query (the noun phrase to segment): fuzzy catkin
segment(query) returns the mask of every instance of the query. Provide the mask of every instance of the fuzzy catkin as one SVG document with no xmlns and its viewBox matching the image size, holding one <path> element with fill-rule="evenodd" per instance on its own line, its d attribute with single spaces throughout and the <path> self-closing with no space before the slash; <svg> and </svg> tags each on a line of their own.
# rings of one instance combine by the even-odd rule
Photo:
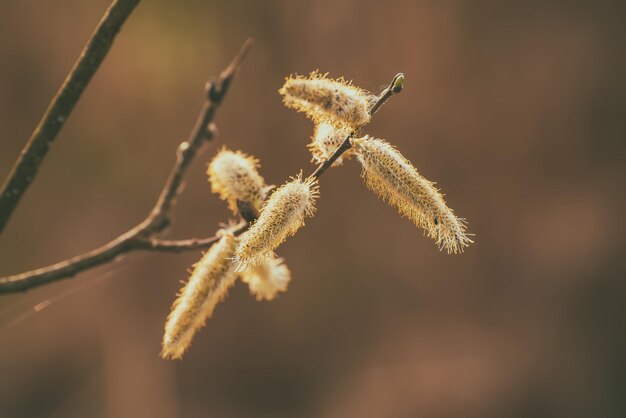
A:
<svg viewBox="0 0 626 418">
<path fill-rule="evenodd" d="M 365 125 L 370 121 L 370 109 L 373 105 L 376 98 L 373 94 L 353 85 L 341 78 L 335 80 L 317 72 L 313 72 L 307 77 L 298 76 L 294 77 L 288 77 L 279 92 L 283 97 L 283 101 L 286 106 L 304 113 L 316 123 L 326 122 L 338 127 L 344 125 L 355 128 Z"/>
<path fill-rule="evenodd" d="M 438 246 L 445 249 L 450 253 L 459 253 L 473 241 L 466 235 L 466 227 L 464 221 L 456 217 L 452 209 L 448 208 L 442 196 L 432 182 L 421 176 L 408 160 L 386 141 L 368 137 L 352 140 L 353 146 L 357 156 L 363 167 L 362 175 L 368 188 L 397 208 L 401 214 L 407 217 L 414 222 L 416 226 L 423 228 L 428 236 L 435 240 Z"/>
<path fill-rule="evenodd" d="M 206 319 L 210 318 L 215 307 L 226 295 L 229 289 L 235 282 L 237 277 L 232 259 L 236 246 L 236 239 L 231 232 L 221 231 L 222 236 L 218 242 L 211 247 L 195 265 L 189 280 L 181 290 L 177 299 L 174 303 L 166 322 L 161 354 L 162 358 L 180 359 L 185 351 L 189 346 L 197 330 L 204 326 Z"/>
<path fill-rule="evenodd" d="M 237 200 L 249 202 L 259 211 L 267 189 L 264 180 L 257 171 L 259 164 L 258 160 L 251 156 L 247 155 L 240 151 L 232 151 L 225 148 L 222 148 L 209 164 L 207 172 L 212 191 L 219 194 L 220 198 L 226 201 L 233 212 L 237 213 Z"/>
<path fill-rule="evenodd" d="M 235 256 L 235 260 L 240 264 L 239 270 L 246 270 L 255 265 L 271 258 L 275 249 L 290 236 L 294 234 L 304 223 L 305 216 L 313 216 L 315 201 L 319 193 L 316 181 L 297 177 L 282 186 L 271 195 L 265 204 L 258 218 L 246 232 L 240 237 Z"/>
<path fill-rule="evenodd" d="M 250 293 L 254 295 L 258 301 L 263 300 L 273 300 L 279 292 L 285 292 L 291 279 L 291 273 L 284 263 L 282 258 L 273 257 L 267 261 L 260 263 L 246 271 L 241 273 L 241 278 L 249 287 Z"/>
<path fill-rule="evenodd" d="M 312 155 L 312 162 L 319 164 L 327 160 L 337 149 L 351 133 L 351 129 L 347 127 L 335 127 L 327 123 L 324 122 L 316 124 L 312 140 L 308 147 Z M 333 166 L 340 166 L 343 162 L 343 158 L 348 156 L 351 154 L 351 150 L 346 150 L 333 164 Z"/>
</svg>

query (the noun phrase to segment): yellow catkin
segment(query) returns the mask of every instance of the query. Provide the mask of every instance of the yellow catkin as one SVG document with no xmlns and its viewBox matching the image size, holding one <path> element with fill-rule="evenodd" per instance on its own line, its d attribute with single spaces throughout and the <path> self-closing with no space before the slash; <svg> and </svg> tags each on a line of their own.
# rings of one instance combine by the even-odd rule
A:
<svg viewBox="0 0 626 418">
<path fill-rule="evenodd" d="M 448 208 L 442 196 L 432 182 L 422 177 L 411 163 L 392 146 L 384 140 L 366 137 L 352 140 L 355 152 L 363 167 L 362 175 L 368 187 L 392 205 L 397 207 L 400 213 L 413 221 L 415 225 L 424 229 L 427 235 L 435 240 L 440 249 L 445 249 L 450 253 L 459 253 L 473 241 L 467 235 L 464 221 L 456 217 L 452 209 Z"/>
<path fill-rule="evenodd" d="M 265 204 L 258 218 L 240 238 L 234 259 L 240 264 L 240 270 L 246 270 L 260 262 L 264 262 L 271 258 L 275 249 L 290 236 L 294 234 L 304 223 L 305 216 L 313 216 L 315 201 L 319 193 L 316 181 L 309 179 L 302 180 L 300 176 L 281 186 L 271 195 Z"/>
<path fill-rule="evenodd" d="M 274 257 L 265 262 L 260 263 L 246 271 L 241 273 L 241 277 L 244 282 L 248 284 L 250 292 L 254 295 L 258 301 L 263 300 L 273 300 L 279 292 L 285 292 L 291 279 L 291 273 L 281 258 Z"/>
<path fill-rule="evenodd" d="M 226 295 L 229 289 L 236 281 L 235 265 L 232 260 L 236 247 L 236 239 L 230 232 L 222 231 L 220 240 L 209 249 L 195 266 L 189 280 L 181 290 L 177 299 L 174 304 L 166 322 L 161 354 L 162 358 L 180 359 L 185 351 L 189 346 L 197 330 L 204 326 L 205 321 L 211 316 L 215 307 Z"/>
<path fill-rule="evenodd" d="M 221 199 L 227 201 L 230 208 L 233 212 L 237 211 L 237 200 L 249 202 L 259 211 L 265 198 L 265 194 L 267 189 L 263 177 L 260 176 L 257 170 L 259 165 L 258 160 L 239 151 L 232 151 L 225 148 L 222 148 L 209 164 L 207 172 L 212 191 L 219 194 Z"/>
<path fill-rule="evenodd" d="M 376 99 L 373 94 L 355 86 L 341 78 L 337 79 L 328 78 L 325 74 L 314 72 L 307 77 L 298 76 L 288 77 L 279 92 L 283 97 L 283 101 L 286 106 L 304 113 L 317 123 L 326 122 L 335 126 L 347 125 L 352 128 L 360 127 L 368 123 L 370 119 L 369 111 Z"/>
<path fill-rule="evenodd" d="M 312 162 L 319 164 L 325 161 L 332 155 L 351 132 L 351 129 L 347 127 L 335 127 L 327 123 L 323 122 L 316 125 L 312 140 L 308 147 L 312 155 Z M 350 155 L 351 151 L 350 149 L 342 154 L 333 164 L 333 166 L 338 166 L 342 164 L 344 158 Z"/>
</svg>

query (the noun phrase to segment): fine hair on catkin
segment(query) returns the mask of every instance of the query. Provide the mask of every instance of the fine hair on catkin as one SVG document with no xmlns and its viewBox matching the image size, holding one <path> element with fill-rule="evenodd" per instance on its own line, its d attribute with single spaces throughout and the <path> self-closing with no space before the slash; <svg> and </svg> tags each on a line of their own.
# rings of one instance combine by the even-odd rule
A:
<svg viewBox="0 0 626 418">
<path fill-rule="evenodd" d="M 283 258 L 273 257 L 268 260 L 257 264 L 246 271 L 240 273 L 242 281 L 248 284 L 249 288 L 251 294 L 255 295 L 257 301 L 266 300 L 273 300 L 279 292 L 285 292 L 291 279 L 291 274 L 288 268 L 283 262 Z"/>
<path fill-rule="evenodd" d="M 315 125 L 315 129 L 312 138 L 312 142 L 307 145 L 312 155 L 312 163 L 321 164 L 330 157 L 350 134 L 352 130 L 348 127 L 344 126 L 340 127 L 336 127 L 325 122 L 322 122 Z M 333 167 L 341 165 L 343 162 L 343 158 L 351 156 L 351 150 L 347 150 L 333 163 Z"/>
<path fill-rule="evenodd" d="M 279 92 L 283 97 L 283 101 L 286 106 L 304 113 L 316 123 L 325 122 L 338 127 L 345 126 L 353 128 L 359 127 L 368 123 L 371 116 L 369 112 L 377 97 L 369 92 L 353 85 L 342 78 L 336 79 L 328 78 L 326 74 L 322 74 L 313 71 L 308 77 L 298 76 L 288 77 Z"/>
<path fill-rule="evenodd" d="M 466 232 L 466 227 L 464 221 L 456 216 L 453 211 L 446 204 L 441 194 L 433 183 L 422 177 L 411 163 L 391 145 L 384 140 L 367 137 L 352 140 L 355 152 L 363 167 L 362 175 L 368 188 L 397 208 L 401 214 L 407 217 L 419 227 L 424 229 L 426 234 L 436 241 L 437 245 L 451 253 L 459 253 L 472 242 Z"/>
<path fill-rule="evenodd" d="M 236 239 L 231 232 L 221 231 L 221 238 L 203 256 L 199 262 L 195 264 L 191 276 L 179 293 L 166 322 L 161 354 L 162 358 L 180 359 L 190 344 L 196 331 L 204 326 L 205 321 L 211 316 L 215 307 L 226 295 L 229 289 L 235 282 L 237 277 L 232 259 L 236 248 Z"/>
<path fill-rule="evenodd" d="M 219 194 L 220 198 L 228 203 L 230 209 L 235 213 L 237 212 L 237 200 L 251 203 L 259 211 L 268 189 L 263 178 L 258 172 L 259 163 L 257 159 L 240 151 L 231 151 L 224 147 L 216 154 L 208 167 L 207 172 L 212 191 Z"/>
<path fill-rule="evenodd" d="M 304 223 L 304 219 L 313 215 L 315 209 L 314 205 L 319 193 L 316 181 L 309 178 L 303 179 L 299 175 L 277 189 L 269 198 L 264 205 L 258 218 L 244 234 L 240 237 L 235 256 L 235 260 L 240 264 L 239 270 L 245 270 L 261 262 L 266 261 L 272 257 L 275 249 L 290 236 L 294 234 Z"/>
</svg>

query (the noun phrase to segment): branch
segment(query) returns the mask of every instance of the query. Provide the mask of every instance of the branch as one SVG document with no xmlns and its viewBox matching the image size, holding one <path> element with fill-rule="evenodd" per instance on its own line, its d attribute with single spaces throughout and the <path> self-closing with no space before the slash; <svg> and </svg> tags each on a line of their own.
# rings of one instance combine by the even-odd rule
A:
<svg viewBox="0 0 626 418">
<path fill-rule="evenodd" d="M 89 252 L 46 267 L 15 275 L 0 278 L 0 293 L 12 293 L 26 290 L 59 280 L 68 278 L 84 271 L 112 261 L 121 255 L 136 250 L 144 250 L 178 252 L 210 247 L 216 241 L 216 237 L 175 241 L 160 240 L 155 236 L 170 223 L 169 214 L 186 173 L 202 144 L 214 137 L 214 128 L 213 121 L 217 110 L 224 98 L 233 79 L 252 44 L 252 40 L 247 40 L 238 54 L 231 63 L 220 75 L 216 81 L 207 83 L 205 88 L 206 100 L 188 139 L 180 144 L 178 148 L 176 161 L 154 207 L 146 219 L 133 228 L 101 247 Z M 232 231 L 238 235 L 245 231 L 248 223 L 239 225 Z"/>
<path fill-rule="evenodd" d="M 218 241 L 220 237 L 216 235 L 208 238 L 195 238 L 180 240 L 164 240 L 156 238 L 140 240 L 136 240 L 137 249 L 160 252 L 180 253 L 193 250 L 206 249 L 210 247 Z M 250 223 L 248 222 L 242 222 L 232 228 L 228 228 L 233 235 L 238 236 L 249 229 Z"/>
<path fill-rule="evenodd" d="M 357 127 L 350 133 L 333 154 L 316 169 L 309 177 L 310 178 L 319 179 L 324 173 L 338 158 L 352 146 L 350 139 L 359 132 L 360 127 Z M 404 82 L 404 74 L 398 73 L 392 80 L 389 85 L 378 97 L 376 102 L 369 111 L 370 115 L 374 115 L 387 100 L 392 96 L 402 91 Z"/>
<path fill-rule="evenodd" d="M 1 233 L 26 190 L 34 179 L 41 164 L 54 140 L 87 86 L 108 53 L 118 32 L 140 0 L 115 0 L 106 11 L 93 34 L 88 41 L 75 64 L 51 102 L 21 153 L 0 191 L 0 233 Z"/>
</svg>

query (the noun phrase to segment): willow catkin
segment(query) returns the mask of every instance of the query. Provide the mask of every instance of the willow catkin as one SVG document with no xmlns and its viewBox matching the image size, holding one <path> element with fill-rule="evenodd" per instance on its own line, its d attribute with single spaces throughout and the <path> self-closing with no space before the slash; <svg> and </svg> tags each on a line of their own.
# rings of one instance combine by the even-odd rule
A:
<svg viewBox="0 0 626 418">
<path fill-rule="evenodd" d="M 423 228 L 428 236 L 434 239 L 439 247 L 445 249 L 450 253 L 462 252 L 472 241 L 467 235 L 464 221 L 456 217 L 452 209 L 448 208 L 442 196 L 432 182 L 421 176 L 408 160 L 386 141 L 368 137 L 351 140 L 356 154 L 363 167 L 362 175 L 366 184 L 369 188 L 398 209 L 400 213 L 413 221 L 416 226 Z"/>
<path fill-rule="evenodd" d="M 222 148 L 209 164 L 207 172 L 212 191 L 219 194 L 220 198 L 226 201 L 233 212 L 237 213 L 237 200 L 250 202 L 258 211 L 265 198 L 265 194 L 267 189 L 264 180 L 257 171 L 259 164 L 258 160 L 251 156 L 247 155 L 240 151 L 232 151 L 225 148 Z"/>
<path fill-rule="evenodd" d="M 222 236 L 218 242 L 211 247 L 195 265 L 189 280 L 181 290 L 177 299 L 173 305 L 165 326 L 161 355 L 163 358 L 180 359 L 190 344 L 196 331 L 203 326 L 205 322 L 212 314 L 215 307 L 226 295 L 229 289 L 236 281 L 235 265 L 232 260 L 236 247 L 236 239 L 231 232 L 221 231 Z"/>
<path fill-rule="evenodd" d="M 294 77 L 288 77 L 279 92 L 283 97 L 283 101 L 286 106 L 304 113 L 316 123 L 326 122 L 335 126 L 347 125 L 352 128 L 360 127 L 368 123 L 370 119 L 369 111 L 376 99 L 373 94 L 353 85 L 341 78 L 335 80 L 317 72 L 313 72 L 307 77 L 298 76 Z"/>
<path fill-rule="evenodd" d="M 240 270 L 246 270 L 255 265 L 271 258 L 275 249 L 290 236 L 294 234 L 304 223 L 305 216 L 313 216 L 315 201 L 319 193 L 316 180 L 297 177 L 282 186 L 271 195 L 265 204 L 258 218 L 252 225 L 240 238 L 235 255 L 235 259 L 240 265 Z"/>
<path fill-rule="evenodd" d="M 258 301 L 263 300 L 273 300 L 279 292 L 285 292 L 291 279 L 291 273 L 284 263 L 282 258 L 274 257 L 264 262 L 258 264 L 248 270 L 241 273 L 241 280 L 248 284 L 250 292 L 254 295 Z"/>
<path fill-rule="evenodd" d="M 308 147 L 312 155 L 312 161 L 319 164 L 327 160 L 351 133 L 351 129 L 347 127 L 334 127 L 333 125 L 323 122 L 316 124 L 312 140 Z M 334 167 L 342 164 L 343 158 L 349 156 L 352 150 L 346 150 L 333 164 Z"/>
</svg>

